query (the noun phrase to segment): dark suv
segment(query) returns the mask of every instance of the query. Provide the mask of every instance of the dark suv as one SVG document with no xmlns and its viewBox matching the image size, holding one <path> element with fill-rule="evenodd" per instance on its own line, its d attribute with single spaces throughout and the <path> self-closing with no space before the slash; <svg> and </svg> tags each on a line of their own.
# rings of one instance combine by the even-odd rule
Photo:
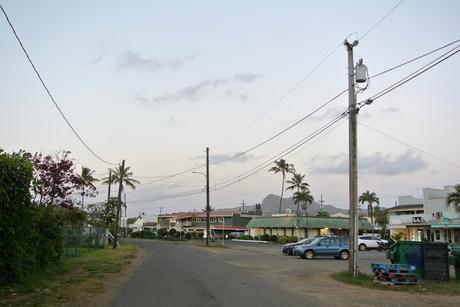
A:
<svg viewBox="0 0 460 307">
<path fill-rule="evenodd" d="M 349 237 L 344 237 L 333 236 L 329 237 L 321 237 L 314 240 L 309 244 L 297 246 L 295 253 L 299 255 L 305 259 L 312 259 L 318 256 L 332 256 L 338 259 L 347 260 L 349 256 Z"/>
</svg>

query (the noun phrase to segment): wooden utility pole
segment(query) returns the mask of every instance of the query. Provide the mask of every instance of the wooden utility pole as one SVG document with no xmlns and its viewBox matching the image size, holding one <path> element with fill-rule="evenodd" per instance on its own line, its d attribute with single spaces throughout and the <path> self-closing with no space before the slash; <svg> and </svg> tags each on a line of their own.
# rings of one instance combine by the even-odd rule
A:
<svg viewBox="0 0 460 307">
<path fill-rule="evenodd" d="M 206 246 L 209 246 L 209 214 L 211 211 L 211 207 L 209 204 L 209 149 L 210 148 L 206 147 Z"/>
<path fill-rule="evenodd" d="M 119 185 L 117 203 L 117 210 L 116 221 L 114 239 L 113 244 L 113 248 L 117 248 L 118 238 L 118 230 L 120 221 L 121 201 L 121 197 L 123 185 L 122 186 L 125 166 L 125 160 L 122 160 L 122 162 L 121 166 L 119 170 Z"/>
<path fill-rule="evenodd" d="M 348 107 L 349 117 L 349 207 L 350 223 L 349 227 L 350 231 L 350 243 L 349 266 L 349 271 L 355 278 L 358 274 L 357 257 L 357 248 L 358 218 L 357 212 L 358 204 L 357 193 L 358 195 L 357 180 L 357 110 L 356 105 L 355 82 L 353 48 L 358 45 L 358 41 L 354 41 L 351 45 L 346 39 L 344 43 L 346 47 L 348 55 L 348 83 L 349 109 Z"/>
<path fill-rule="evenodd" d="M 209 149 L 207 146 L 206 151 L 206 245 L 209 246 L 209 238 L 210 232 L 209 234 L 210 226 L 210 212 L 211 210 L 210 205 L 209 178 Z"/>
<path fill-rule="evenodd" d="M 125 236 L 127 239 L 128 235 L 128 229 L 127 212 L 127 206 L 126 197 L 126 193 L 124 193 L 124 200 L 125 216 L 125 223 L 126 221 L 125 230 Z"/>
</svg>

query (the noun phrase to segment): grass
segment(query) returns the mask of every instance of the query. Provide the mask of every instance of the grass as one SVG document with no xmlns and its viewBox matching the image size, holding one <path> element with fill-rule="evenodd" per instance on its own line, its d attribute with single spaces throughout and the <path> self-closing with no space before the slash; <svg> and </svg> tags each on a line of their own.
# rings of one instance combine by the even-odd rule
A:
<svg viewBox="0 0 460 307">
<path fill-rule="evenodd" d="M 372 289 L 418 293 L 434 294 L 441 295 L 460 295 L 460 282 L 453 280 L 448 282 L 444 282 L 428 280 L 422 280 L 418 285 L 408 286 L 390 286 L 375 284 L 373 282 L 373 276 L 365 274 L 360 274 L 355 278 L 348 272 L 331 273 L 330 277 L 340 282 Z"/>
<path fill-rule="evenodd" d="M 74 302 L 82 297 L 87 298 L 101 292 L 107 285 L 107 281 L 115 274 L 119 272 L 135 258 L 136 249 L 135 245 L 125 244 L 116 249 L 109 248 L 97 250 L 90 252 L 82 253 L 81 257 L 66 257 L 59 266 L 53 268 L 49 268 L 39 273 L 32 274 L 20 282 L 0 287 L 0 305 L 13 306 L 53 306 L 65 303 Z"/>
</svg>

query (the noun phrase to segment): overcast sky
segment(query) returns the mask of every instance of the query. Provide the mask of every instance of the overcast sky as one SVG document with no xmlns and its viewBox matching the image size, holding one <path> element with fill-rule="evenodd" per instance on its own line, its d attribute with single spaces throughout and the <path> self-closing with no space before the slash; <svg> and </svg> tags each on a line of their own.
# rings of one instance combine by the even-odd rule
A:
<svg viewBox="0 0 460 307">
<path fill-rule="evenodd" d="M 31 56 L 59 104 L 74 126 L 95 152 L 110 162 L 124 159 L 142 183 L 135 191 L 127 190 L 128 214 L 163 212 L 204 208 L 205 194 L 153 202 L 148 198 L 199 189 L 205 185 L 204 176 L 188 173 L 151 184 L 159 176 L 177 173 L 204 163 L 204 150 L 208 145 L 213 160 L 217 161 L 244 151 L 271 136 L 307 114 L 347 87 L 347 53 L 342 46 L 288 96 L 247 129 L 229 140 L 236 133 L 258 118 L 300 81 L 351 33 L 350 40 L 361 37 L 399 1 L 37 1 L 1 0 Z M 363 125 L 359 125 L 359 193 L 369 190 L 376 192 L 384 206 L 391 206 L 400 194 L 421 196 L 421 188 L 460 183 L 460 146 L 458 139 L 460 106 L 458 97 L 460 56 L 456 55 L 440 65 L 361 110 L 359 120 L 369 126 L 450 162 L 446 163 L 383 136 Z M 62 149 L 70 150 L 80 166 L 88 166 L 100 174 L 106 174 L 108 166 L 95 158 L 79 143 L 49 100 L 2 15 L 0 23 L 1 56 L 0 61 L 0 146 L 8 152 L 23 149 L 34 152 L 54 153 Z M 380 24 L 362 39 L 355 49 L 355 59 L 362 58 L 372 75 L 460 38 L 460 2 L 405 0 Z M 300 151 L 286 157 L 306 178 L 316 199 L 322 194 L 327 203 L 346 208 L 348 195 L 348 128 L 345 122 L 318 141 L 306 144 Z M 237 159 L 211 167 L 211 186 L 249 170 L 300 140 L 344 110 L 348 102 L 345 94 L 312 117 L 280 137 Z M 268 194 L 280 194 L 281 177 L 264 171 L 225 189 L 211 193 L 211 206 L 219 208 L 259 202 Z M 367 91 L 358 95 L 358 101 L 368 98 L 442 53 L 438 53 L 372 80 Z M 101 187 L 101 200 L 107 188 Z"/>
</svg>

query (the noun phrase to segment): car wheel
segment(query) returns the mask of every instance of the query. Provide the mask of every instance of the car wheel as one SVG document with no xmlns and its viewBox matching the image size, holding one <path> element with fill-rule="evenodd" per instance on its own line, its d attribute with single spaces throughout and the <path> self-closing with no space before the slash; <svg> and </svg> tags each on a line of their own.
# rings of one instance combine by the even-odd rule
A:
<svg viewBox="0 0 460 307">
<path fill-rule="evenodd" d="M 341 251 L 339 257 L 340 259 L 344 260 L 348 260 L 349 256 L 349 252 L 347 251 Z"/>
<path fill-rule="evenodd" d="M 309 250 L 308 250 L 304 253 L 304 257 L 302 258 L 305 258 L 309 260 L 313 259 L 315 256 L 313 251 Z"/>
<path fill-rule="evenodd" d="M 362 251 L 366 251 L 367 249 L 366 245 L 364 244 L 360 244 L 359 246 L 359 250 Z"/>
</svg>

